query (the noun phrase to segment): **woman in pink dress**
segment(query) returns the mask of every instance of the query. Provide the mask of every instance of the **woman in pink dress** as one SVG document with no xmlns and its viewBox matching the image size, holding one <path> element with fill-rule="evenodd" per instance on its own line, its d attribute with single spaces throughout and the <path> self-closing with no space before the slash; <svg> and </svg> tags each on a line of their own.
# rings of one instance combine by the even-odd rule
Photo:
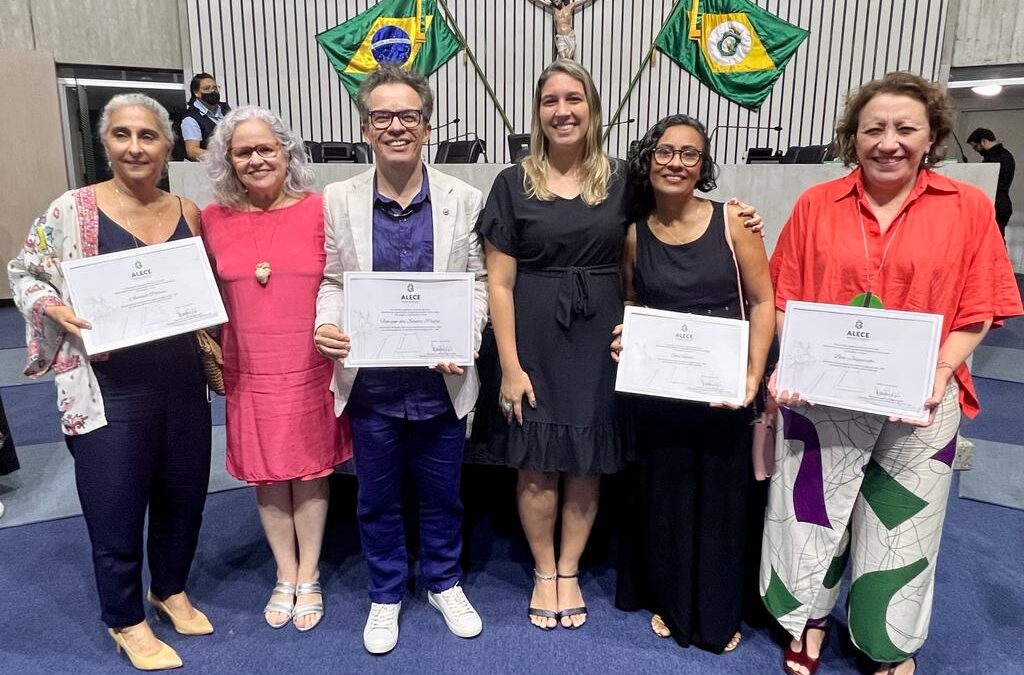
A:
<svg viewBox="0 0 1024 675">
<path fill-rule="evenodd" d="M 346 421 L 335 417 L 330 384 L 334 366 L 314 349 L 313 340 L 316 296 L 325 263 L 322 197 L 312 191 L 314 178 L 306 163 L 303 141 L 285 127 L 278 115 L 253 105 L 234 109 L 217 127 L 204 158 L 215 199 L 202 213 L 204 239 L 220 284 L 229 319 L 221 334 L 226 394 L 227 470 L 234 477 L 255 485 L 260 518 L 277 565 L 277 580 L 264 611 L 265 622 L 277 629 L 291 621 L 302 632 L 318 625 L 324 611 L 318 565 L 328 505 L 328 475 L 351 455 Z"/>
</svg>

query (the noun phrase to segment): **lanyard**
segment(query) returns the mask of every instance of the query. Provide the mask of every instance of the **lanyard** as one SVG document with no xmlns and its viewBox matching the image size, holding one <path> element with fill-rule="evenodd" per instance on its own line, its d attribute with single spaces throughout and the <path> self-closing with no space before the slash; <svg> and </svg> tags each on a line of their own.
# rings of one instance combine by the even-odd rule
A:
<svg viewBox="0 0 1024 675">
<path fill-rule="evenodd" d="M 855 200 L 854 204 L 858 217 L 864 250 L 866 287 L 864 292 L 857 295 L 851 304 L 867 307 L 876 305 L 872 302 L 873 298 L 877 300 L 877 306 L 882 306 L 881 299 L 872 292 L 874 282 L 882 272 L 889 250 L 894 242 L 899 230 L 907 215 L 906 208 L 894 226 L 888 242 L 884 248 L 880 263 L 874 274 L 870 274 L 870 255 L 868 247 L 868 241 L 861 208 L 859 202 Z"/>
</svg>

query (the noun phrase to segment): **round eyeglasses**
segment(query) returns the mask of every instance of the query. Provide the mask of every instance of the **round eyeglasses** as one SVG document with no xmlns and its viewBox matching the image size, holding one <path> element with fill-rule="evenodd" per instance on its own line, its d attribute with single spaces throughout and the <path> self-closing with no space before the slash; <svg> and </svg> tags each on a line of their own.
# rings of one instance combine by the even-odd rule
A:
<svg viewBox="0 0 1024 675">
<path fill-rule="evenodd" d="M 397 117 L 402 126 L 408 129 L 413 129 L 420 125 L 423 119 L 423 110 L 408 109 L 395 111 L 385 110 L 373 110 L 368 113 L 369 121 L 374 128 L 380 130 L 384 130 L 390 127 L 393 119 Z"/>
<path fill-rule="evenodd" d="M 691 147 L 680 149 L 676 149 L 670 146 L 662 145 L 655 147 L 652 153 L 653 158 L 656 163 L 663 166 L 670 164 L 675 156 L 678 154 L 681 162 L 685 167 L 692 167 L 699 163 L 704 153 L 701 151 Z"/>
</svg>

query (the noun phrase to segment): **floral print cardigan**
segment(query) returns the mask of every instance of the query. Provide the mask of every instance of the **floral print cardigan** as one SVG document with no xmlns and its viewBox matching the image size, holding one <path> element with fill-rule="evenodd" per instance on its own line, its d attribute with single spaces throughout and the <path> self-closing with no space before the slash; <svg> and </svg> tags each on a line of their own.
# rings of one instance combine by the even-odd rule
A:
<svg viewBox="0 0 1024 675">
<path fill-rule="evenodd" d="M 66 192 L 54 201 L 45 213 L 36 220 L 19 255 L 8 264 L 8 275 L 16 306 L 25 318 L 28 363 L 23 373 L 30 377 L 39 377 L 51 370 L 54 374 L 63 433 L 67 435 L 80 435 L 107 425 L 100 389 L 81 338 L 71 335 L 43 312 L 47 306 L 68 304 L 59 262 L 97 255 L 98 249 L 98 214 L 94 190 L 92 186 Z"/>
</svg>

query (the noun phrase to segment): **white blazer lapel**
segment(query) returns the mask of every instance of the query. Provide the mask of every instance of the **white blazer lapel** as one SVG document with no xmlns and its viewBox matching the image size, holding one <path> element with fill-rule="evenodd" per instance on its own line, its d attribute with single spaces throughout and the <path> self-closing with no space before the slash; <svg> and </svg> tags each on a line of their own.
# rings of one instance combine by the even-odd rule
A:
<svg viewBox="0 0 1024 675">
<path fill-rule="evenodd" d="M 457 202 L 455 198 L 453 186 L 438 172 L 428 169 L 433 228 L 433 271 L 438 272 L 448 272 L 448 264 L 453 244 L 454 230 L 454 223 L 457 211 Z"/>
<path fill-rule="evenodd" d="M 372 247 L 373 229 L 373 189 L 375 172 L 367 172 L 365 181 L 358 185 L 354 185 L 352 191 L 348 196 L 347 201 L 349 220 L 353 243 L 358 264 L 359 271 L 373 271 L 373 251 Z"/>
</svg>

